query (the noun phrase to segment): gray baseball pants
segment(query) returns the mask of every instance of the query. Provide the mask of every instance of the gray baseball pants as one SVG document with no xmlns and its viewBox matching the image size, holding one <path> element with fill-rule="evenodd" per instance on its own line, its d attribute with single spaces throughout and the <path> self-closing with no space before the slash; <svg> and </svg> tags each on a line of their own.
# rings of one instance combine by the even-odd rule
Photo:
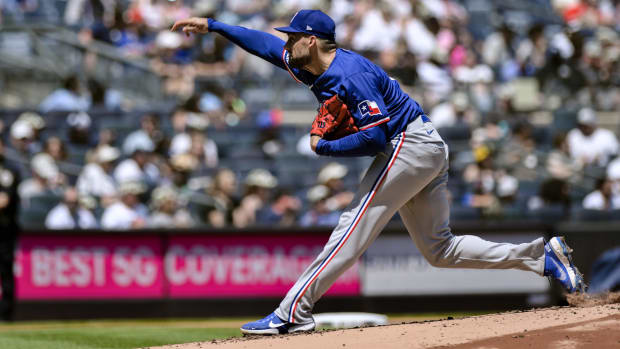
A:
<svg viewBox="0 0 620 349">
<path fill-rule="evenodd" d="M 398 211 L 412 239 L 427 261 L 435 267 L 492 269 L 517 269 L 535 272 L 542 276 L 544 267 L 544 243 L 542 238 L 524 244 L 495 243 L 484 240 L 476 236 L 453 236 L 449 227 L 450 210 L 447 186 L 448 176 L 448 149 L 430 122 L 423 123 L 420 117 L 408 126 L 407 130 L 393 139 L 384 152 L 377 155 L 364 177 L 352 202 L 342 215 L 323 250 L 303 273 L 275 311 L 277 316 L 289 322 L 301 324 L 313 321 L 311 312 L 314 305 L 344 271 L 351 267 L 376 238 L 394 214 Z"/>
</svg>

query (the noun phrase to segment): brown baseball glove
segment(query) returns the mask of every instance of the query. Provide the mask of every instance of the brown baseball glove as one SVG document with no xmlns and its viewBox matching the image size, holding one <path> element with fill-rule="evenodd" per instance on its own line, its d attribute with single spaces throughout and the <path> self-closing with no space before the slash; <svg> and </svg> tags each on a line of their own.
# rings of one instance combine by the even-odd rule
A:
<svg viewBox="0 0 620 349">
<path fill-rule="evenodd" d="M 355 125 L 354 120 L 345 103 L 342 102 L 336 94 L 321 104 L 312 126 L 311 135 L 317 135 L 327 140 L 331 140 L 338 139 L 353 133 L 358 132 L 358 128 Z"/>
</svg>

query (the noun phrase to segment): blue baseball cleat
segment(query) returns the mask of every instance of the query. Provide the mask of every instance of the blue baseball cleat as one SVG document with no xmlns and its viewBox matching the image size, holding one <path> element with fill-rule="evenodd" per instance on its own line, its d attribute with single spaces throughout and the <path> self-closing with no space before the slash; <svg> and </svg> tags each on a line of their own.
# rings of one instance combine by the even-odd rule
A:
<svg viewBox="0 0 620 349">
<path fill-rule="evenodd" d="M 578 292 L 586 292 L 586 286 L 583 279 L 583 276 L 573 264 L 571 255 L 572 250 L 566 243 L 563 237 L 553 237 L 544 245 L 545 255 L 545 261 L 544 276 L 552 276 L 560 282 L 567 292 L 571 293 Z"/>
<path fill-rule="evenodd" d="M 264 318 L 254 322 L 250 322 L 242 326 L 240 329 L 243 334 L 259 334 L 263 335 L 272 334 L 283 334 L 304 331 L 311 331 L 315 329 L 315 325 L 314 321 L 310 323 L 302 324 L 291 324 L 280 319 L 274 312 Z"/>
</svg>

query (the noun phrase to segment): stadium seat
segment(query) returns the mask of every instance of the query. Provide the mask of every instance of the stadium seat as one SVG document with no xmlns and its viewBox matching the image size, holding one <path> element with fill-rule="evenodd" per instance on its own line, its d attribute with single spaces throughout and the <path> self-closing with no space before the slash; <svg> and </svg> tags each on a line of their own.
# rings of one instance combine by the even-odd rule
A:
<svg viewBox="0 0 620 349">
<path fill-rule="evenodd" d="M 579 208 L 575 210 L 573 215 L 574 219 L 580 221 L 598 221 L 609 220 L 613 219 L 615 212 L 611 211 L 597 210 Z"/>
<path fill-rule="evenodd" d="M 458 205 L 453 205 L 450 210 L 450 220 L 475 220 L 481 218 L 481 213 L 479 208 L 462 206 Z"/>
</svg>

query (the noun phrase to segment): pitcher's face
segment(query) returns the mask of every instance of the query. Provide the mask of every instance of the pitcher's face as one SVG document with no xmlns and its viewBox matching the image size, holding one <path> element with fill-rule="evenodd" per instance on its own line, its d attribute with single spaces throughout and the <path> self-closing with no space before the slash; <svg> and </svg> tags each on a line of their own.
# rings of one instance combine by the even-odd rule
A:
<svg viewBox="0 0 620 349">
<path fill-rule="evenodd" d="M 300 69 L 307 65 L 311 63 L 310 47 L 312 42 L 316 42 L 316 39 L 312 40 L 312 36 L 306 34 L 300 33 L 288 33 L 288 39 L 284 47 L 289 53 L 289 61 L 288 63 L 290 67 Z"/>
</svg>

